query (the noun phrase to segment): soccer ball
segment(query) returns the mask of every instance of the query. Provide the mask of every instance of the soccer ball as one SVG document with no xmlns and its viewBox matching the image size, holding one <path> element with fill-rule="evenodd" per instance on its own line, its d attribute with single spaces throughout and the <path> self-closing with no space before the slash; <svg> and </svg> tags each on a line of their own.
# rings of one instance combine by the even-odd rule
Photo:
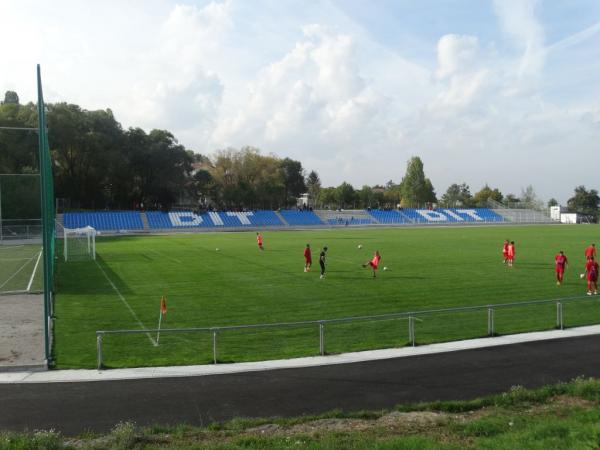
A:
<svg viewBox="0 0 600 450">
<path fill-rule="evenodd" d="M 219 251 L 219 248 L 216 248 L 216 251 Z"/>
<path fill-rule="evenodd" d="M 358 246 L 358 249 L 362 249 L 362 245 L 360 243 Z"/>
<path fill-rule="evenodd" d="M 383 270 L 386 271 L 388 270 L 387 267 L 383 267 Z"/>
<path fill-rule="evenodd" d="M 583 274 L 580 274 L 580 278 L 583 279 L 585 277 L 585 273 L 581 273 Z"/>
</svg>

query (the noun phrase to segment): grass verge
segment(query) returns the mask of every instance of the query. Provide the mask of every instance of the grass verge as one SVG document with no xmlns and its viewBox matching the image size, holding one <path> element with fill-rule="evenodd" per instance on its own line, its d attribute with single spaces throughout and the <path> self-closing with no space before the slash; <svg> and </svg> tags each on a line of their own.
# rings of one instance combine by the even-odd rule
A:
<svg viewBox="0 0 600 450">
<path fill-rule="evenodd" d="M 142 449 L 341 449 L 546 449 L 597 448 L 600 444 L 600 379 L 579 378 L 570 382 L 551 385 L 535 390 L 528 390 L 517 386 L 502 394 L 467 401 L 441 402 L 401 405 L 391 411 L 331 412 L 325 415 L 290 418 L 237 419 L 224 423 L 214 423 L 202 428 L 189 425 L 137 427 L 132 423 L 119 423 L 107 435 L 88 434 L 76 437 L 66 437 L 52 431 L 38 431 L 31 433 L 0 433 L 0 449 Z"/>
</svg>

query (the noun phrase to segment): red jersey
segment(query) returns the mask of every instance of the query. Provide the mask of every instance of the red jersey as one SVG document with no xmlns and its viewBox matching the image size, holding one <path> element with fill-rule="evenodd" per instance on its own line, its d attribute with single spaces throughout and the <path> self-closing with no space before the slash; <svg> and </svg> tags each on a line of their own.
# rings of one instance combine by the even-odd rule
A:
<svg viewBox="0 0 600 450">
<path fill-rule="evenodd" d="M 566 264 L 567 266 L 568 261 L 567 257 L 563 254 L 562 256 L 560 253 L 555 256 L 556 268 L 556 272 L 560 272 L 564 271 Z"/>
<path fill-rule="evenodd" d="M 370 262 L 370 264 L 373 268 L 377 268 L 381 257 L 380 255 L 375 255 Z"/>
<path fill-rule="evenodd" d="M 504 255 L 507 255 L 508 254 L 508 250 L 509 244 L 505 242 L 503 245 L 503 249 L 502 251 Z"/>
<path fill-rule="evenodd" d="M 509 244 L 507 248 L 507 255 L 511 256 L 515 256 L 515 246 L 511 244 Z"/>
<path fill-rule="evenodd" d="M 599 267 L 598 263 L 594 260 L 588 260 L 586 263 L 585 268 L 587 275 L 587 279 L 590 280 L 597 280 L 598 277 Z"/>
<path fill-rule="evenodd" d="M 262 235 L 257 235 L 257 244 L 260 246 L 262 246 L 263 242 L 263 238 Z"/>
<path fill-rule="evenodd" d="M 311 261 L 312 259 L 311 253 L 311 249 L 307 247 L 304 251 L 304 257 L 306 261 Z"/>
<path fill-rule="evenodd" d="M 586 248 L 585 253 L 585 257 L 588 258 L 593 257 L 591 256 L 596 257 L 596 250 L 594 246 L 590 245 L 590 246 Z"/>
</svg>

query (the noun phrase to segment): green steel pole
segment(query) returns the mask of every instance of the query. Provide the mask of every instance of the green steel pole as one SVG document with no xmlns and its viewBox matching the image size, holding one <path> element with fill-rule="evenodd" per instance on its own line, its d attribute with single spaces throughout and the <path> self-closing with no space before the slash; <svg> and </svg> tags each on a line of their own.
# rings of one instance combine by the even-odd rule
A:
<svg viewBox="0 0 600 450">
<path fill-rule="evenodd" d="M 50 253 L 48 234 L 48 224 L 47 197 L 48 193 L 46 191 L 47 182 L 46 165 L 47 161 L 46 148 L 46 132 L 44 104 L 42 89 L 40 64 L 37 64 L 38 111 L 39 160 L 41 181 L 42 186 L 41 193 L 42 231 L 42 238 L 44 266 L 44 330 L 45 344 L 44 348 L 46 361 L 49 366 L 50 362 L 50 343 L 49 308 L 51 296 L 50 263 L 49 259 Z"/>
</svg>

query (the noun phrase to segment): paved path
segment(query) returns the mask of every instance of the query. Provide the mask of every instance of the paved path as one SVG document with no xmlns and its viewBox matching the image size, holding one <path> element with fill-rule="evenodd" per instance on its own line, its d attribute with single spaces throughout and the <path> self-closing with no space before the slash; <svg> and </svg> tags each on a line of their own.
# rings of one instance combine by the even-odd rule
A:
<svg viewBox="0 0 600 450">
<path fill-rule="evenodd" d="M 239 417 L 291 416 L 322 413 L 333 409 L 354 410 L 390 408 L 399 403 L 472 398 L 504 391 L 513 386 L 537 387 L 550 383 L 569 380 L 580 375 L 600 377 L 600 334 L 587 336 L 539 341 L 442 353 L 321 366 L 212 375 L 95 382 L 7 383 L 0 384 L 0 429 L 57 429 L 68 435 L 79 433 L 85 430 L 106 431 L 119 421 L 135 421 L 138 425 L 187 423 L 200 425 Z"/>
</svg>

